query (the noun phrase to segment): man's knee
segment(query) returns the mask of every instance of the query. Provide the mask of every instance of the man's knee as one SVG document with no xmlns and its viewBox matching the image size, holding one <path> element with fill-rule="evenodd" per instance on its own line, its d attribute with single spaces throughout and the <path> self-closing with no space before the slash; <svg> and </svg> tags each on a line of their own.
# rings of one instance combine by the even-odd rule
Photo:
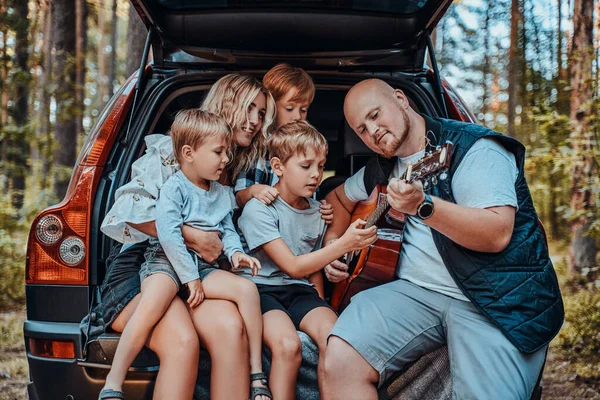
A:
<svg viewBox="0 0 600 400">
<path fill-rule="evenodd" d="M 324 356 L 324 369 L 326 381 L 330 383 L 334 383 L 339 380 L 350 379 L 367 381 L 371 383 L 377 383 L 379 379 L 379 374 L 348 342 L 336 336 L 330 336 Z"/>
</svg>

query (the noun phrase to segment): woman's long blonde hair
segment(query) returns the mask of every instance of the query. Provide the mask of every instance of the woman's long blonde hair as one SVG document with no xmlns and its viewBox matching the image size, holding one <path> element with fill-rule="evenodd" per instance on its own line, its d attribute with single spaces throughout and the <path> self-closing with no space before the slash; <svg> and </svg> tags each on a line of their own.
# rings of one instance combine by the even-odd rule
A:
<svg viewBox="0 0 600 400">
<path fill-rule="evenodd" d="M 274 99 L 271 95 L 257 79 L 251 76 L 236 73 L 232 73 L 220 78 L 211 88 L 200 106 L 201 110 L 210 112 L 224 118 L 235 133 L 236 128 L 248 123 L 248 110 L 251 104 L 260 92 L 265 93 L 267 106 L 262 128 L 254 137 L 249 147 L 238 147 L 234 142 L 232 159 L 233 165 L 231 178 L 233 185 L 240 172 L 249 170 L 260 160 L 264 160 L 266 155 L 266 142 L 269 130 L 275 119 L 276 108 Z"/>
</svg>

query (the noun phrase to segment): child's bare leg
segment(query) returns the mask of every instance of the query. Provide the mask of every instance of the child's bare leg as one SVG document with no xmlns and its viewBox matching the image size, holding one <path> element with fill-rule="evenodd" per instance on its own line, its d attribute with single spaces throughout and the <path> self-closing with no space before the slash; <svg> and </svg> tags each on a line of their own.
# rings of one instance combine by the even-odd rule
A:
<svg viewBox="0 0 600 400">
<path fill-rule="evenodd" d="M 153 328 L 162 317 L 176 294 L 178 289 L 172 278 L 162 272 L 147 277 L 142 283 L 140 301 L 124 329 L 120 339 L 111 369 L 106 379 L 105 388 L 117 390 L 122 390 L 122 385 L 129 367 L 146 342 Z"/>
<path fill-rule="evenodd" d="M 302 361 L 302 347 L 301 342 L 294 325 L 289 316 L 284 312 L 280 310 L 272 310 L 267 312 L 263 316 L 263 329 L 265 342 L 271 351 L 272 359 L 269 383 L 271 391 L 274 399 L 281 400 L 294 399 L 298 372 Z"/>
<path fill-rule="evenodd" d="M 334 311 L 326 307 L 319 307 L 312 310 L 304 316 L 300 323 L 300 330 L 304 332 L 315 341 L 319 349 L 318 374 L 318 382 L 320 393 L 324 378 L 324 356 L 327 343 L 327 338 L 333 327 L 337 319 L 337 316 Z"/>
<path fill-rule="evenodd" d="M 218 270 L 213 272 L 204 279 L 203 284 L 203 288 L 206 298 L 211 299 L 219 299 L 228 300 L 236 303 L 245 325 L 249 343 L 250 357 L 250 371 L 252 374 L 262 372 L 262 314 L 260 306 L 260 298 L 255 284 L 251 281 L 228 272 Z M 263 386 L 258 380 L 250 383 L 254 386 Z M 268 398 L 259 395 L 256 400 L 268 400 Z"/>
<path fill-rule="evenodd" d="M 319 295 L 322 299 L 325 299 L 325 295 L 324 280 L 323 272 L 324 271 L 320 270 L 310 275 L 309 274 L 308 280 L 314 287 L 317 291 Z"/>
</svg>

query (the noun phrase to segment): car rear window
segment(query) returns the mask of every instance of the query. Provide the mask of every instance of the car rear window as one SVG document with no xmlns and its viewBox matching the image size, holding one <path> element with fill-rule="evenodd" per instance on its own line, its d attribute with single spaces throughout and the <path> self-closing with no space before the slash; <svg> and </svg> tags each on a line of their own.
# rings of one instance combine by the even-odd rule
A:
<svg viewBox="0 0 600 400">
<path fill-rule="evenodd" d="M 268 0 L 156 0 L 160 6 L 173 11 L 207 11 L 211 9 L 237 9 L 244 8 L 259 9 L 288 8 L 312 10 L 316 10 L 323 9 L 339 11 L 358 11 L 378 13 L 397 14 L 410 14 L 422 9 L 428 0 L 407 0 L 403 1 L 393 0 L 286 0 L 282 1 Z"/>
</svg>

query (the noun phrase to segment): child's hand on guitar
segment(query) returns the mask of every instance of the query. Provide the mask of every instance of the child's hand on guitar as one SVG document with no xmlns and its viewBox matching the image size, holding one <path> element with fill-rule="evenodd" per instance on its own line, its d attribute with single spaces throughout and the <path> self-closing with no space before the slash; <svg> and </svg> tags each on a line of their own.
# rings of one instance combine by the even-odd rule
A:
<svg viewBox="0 0 600 400">
<path fill-rule="evenodd" d="M 351 251 L 360 250 L 369 246 L 377 240 L 377 226 L 372 226 L 365 229 L 363 228 L 366 223 L 367 222 L 361 219 L 356 219 L 348 228 L 344 234 L 339 240 L 342 241 L 347 251 Z"/>
<path fill-rule="evenodd" d="M 390 206 L 396 211 L 410 215 L 415 215 L 418 207 L 423 201 L 425 197 L 423 190 L 423 186 L 421 181 L 416 181 L 410 184 L 403 180 L 395 178 L 389 181 L 390 182 L 387 188 L 387 199 Z"/>
</svg>

